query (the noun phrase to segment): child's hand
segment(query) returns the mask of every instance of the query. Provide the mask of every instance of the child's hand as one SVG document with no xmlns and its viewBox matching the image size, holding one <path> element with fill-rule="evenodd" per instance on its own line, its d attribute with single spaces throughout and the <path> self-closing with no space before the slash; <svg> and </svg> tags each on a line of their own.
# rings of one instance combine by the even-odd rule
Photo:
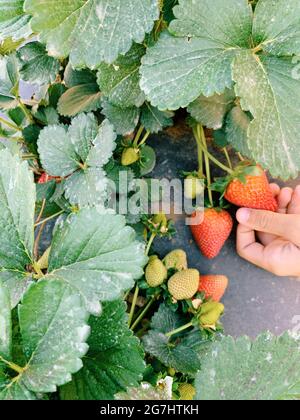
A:
<svg viewBox="0 0 300 420">
<path fill-rule="evenodd" d="M 237 250 L 240 256 L 245 259 L 258 266 L 279 276 L 291 276 L 300 277 L 300 185 L 294 190 L 287 188 L 281 189 L 275 184 L 270 184 L 274 194 L 278 201 L 279 207 L 278 213 L 257 210 L 241 209 L 237 212 L 237 219 L 239 223 L 237 235 Z"/>
</svg>

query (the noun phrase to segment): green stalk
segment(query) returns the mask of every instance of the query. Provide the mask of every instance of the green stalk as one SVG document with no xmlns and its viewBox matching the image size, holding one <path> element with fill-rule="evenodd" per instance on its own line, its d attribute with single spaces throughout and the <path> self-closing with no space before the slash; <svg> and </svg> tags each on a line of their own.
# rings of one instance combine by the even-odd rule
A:
<svg viewBox="0 0 300 420">
<path fill-rule="evenodd" d="M 131 325 L 134 314 L 137 300 L 139 292 L 139 288 L 137 284 L 135 290 L 134 294 L 133 299 L 129 316 L 128 321 L 129 328 Z"/>
<path fill-rule="evenodd" d="M 41 221 L 40 221 L 34 225 L 35 228 L 42 224 L 51 220 L 55 218 L 64 213 L 64 210 L 62 210 L 58 212 L 47 218 L 46 218 Z"/>
<path fill-rule="evenodd" d="M 131 328 L 131 330 L 134 330 L 147 313 L 151 307 L 154 302 L 155 302 L 156 298 L 154 295 L 147 304 L 143 310 L 140 314 L 136 319 L 132 325 Z"/>
<path fill-rule="evenodd" d="M 207 181 L 207 185 L 209 200 L 211 207 L 213 207 L 213 197 L 211 189 L 211 181 L 210 162 L 209 158 L 206 153 L 204 157 L 205 159 L 206 175 Z M 202 144 L 206 151 L 208 150 L 207 145 L 206 139 L 204 131 L 203 126 L 198 125 L 200 133 L 200 137 L 199 137 Z"/>
<path fill-rule="evenodd" d="M 229 167 L 231 169 L 233 169 L 233 167 L 228 151 L 226 147 L 224 147 L 223 150 L 225 156 Z"/>
<path fill-rule="evenodd" d="M 22 110 L 30 124 L 34 123 L 34 121 L 33 117 L 31 113 L 23 102 L 19 99 L 19 106 Z"/>
<path fill-rule="evenodd" d="M 207 150 L 205 148 L 201 143 L 199 140 L 199 146 L 204 154 L 204 155 L 208 157 L 211 162 L 213 162 L 213 163 L 224 171 L 231 175 L 233 174 L 233 170 L 229 168 L 225 165 L 223 164 L 217 159 Z"/>
<path fill-rule="evenodd" d="M 133 147 L 136 148 L 138 147 L 138 142 L 143 132 L 144 128 L 144 127 L 145 126 L 141 125 L 138 130 L 136 134 L 135 138 L 133 142 Z"/>
<path fill-rule="evenodd" d="M 138 145 L 138 147 L 141 147 L 147 140 L 151 133 L 148 129 L 145 135 L 141 141 Z"/>
<path fill-rule="evenodd" d="M 193 326 L 193 324 L 194 323 L 190 322 L 186 324 L 165 334 L 168 337 L 170 337 L 187 329 Z"/>
<path fill-rule="evenodd" d="M 10 122 L 5 119 L 0 117 L 0 123 L 1 123 L 14 130 L 22 132 L 21 131 L 23 130 L 15 124 Z"/>
<path fill-rule="evenodd" d="M 6 360 L 1 356 L 0 357 L 0 361 L 4 363 L 11 369 L 19 374 L 22 374 L 24 372 L 24 368 L 22 368 L 14 363 L 12 362 L 10 362 Z"/>
</svg>

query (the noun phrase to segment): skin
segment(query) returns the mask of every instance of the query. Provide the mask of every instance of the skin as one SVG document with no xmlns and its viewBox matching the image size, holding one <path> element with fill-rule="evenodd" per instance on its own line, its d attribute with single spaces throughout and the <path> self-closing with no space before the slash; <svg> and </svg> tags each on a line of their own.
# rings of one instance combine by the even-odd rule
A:
<svg viewBox="0 0 300 420">
<path fill-rule="evenodd" d="M 277 213 L 243 208 L 238 210 L 237 215 L 237 219 L 239 223 L 237 234 L 237 251 L 240 256 L 251 263 L 272 273 L 278 276 L 283 276 L 300 277 L 300 185 L 294 189 L 288 188 L 281 189 L 277 184 L 271 184 L 272 191 L 278 202 L 279 208 Z"/>
</svg>

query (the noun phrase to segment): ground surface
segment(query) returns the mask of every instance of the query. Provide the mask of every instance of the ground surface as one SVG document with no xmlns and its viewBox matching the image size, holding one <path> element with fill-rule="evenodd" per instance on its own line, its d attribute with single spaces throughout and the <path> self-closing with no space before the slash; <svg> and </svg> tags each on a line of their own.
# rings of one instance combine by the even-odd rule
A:
<svg viewBox="0 0 300 420">
<path fill-rule="evenodd" d="M 187 251 L 190 267 L 197 268 L 202 274 L 226 274 L 230 280 L 230 286 L 224 300 L 226 311 L 223 321 L 226 333 L 237 336 L 246 334 L 253 337 L 265 330 L 269 330 L 276 334 L 281 334 L 284 330 L 296 328 L 300 321 L 300 282 L 287 278 L 278 278 L 243 261 L 235 252 L 235 231 L 219 257 L 212 261 L 204 259 L 192 239 L 190 232 L 183 219 L 179 217 L 176 222 L 177 234 L 171 241 L 165 240 L 157 240 L 155 244 L 156 251 L 162 255 L 175 248 L 183 248 Z M 163 177 L 172 178 L 178 176 L 178 170 L 195 170 L 197 162 L 194 142 L 190 132 L 177 133 L 165 134 L 152 137 L 150 144 L 156 149 L 158 156 L 155 171 L 155 177 Z"/>
</svg>

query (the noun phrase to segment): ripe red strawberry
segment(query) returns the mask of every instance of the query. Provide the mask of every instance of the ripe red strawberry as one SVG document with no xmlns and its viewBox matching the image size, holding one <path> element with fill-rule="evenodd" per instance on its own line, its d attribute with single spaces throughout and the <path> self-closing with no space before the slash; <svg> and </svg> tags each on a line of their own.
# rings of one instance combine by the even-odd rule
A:
<svg viewBox="0 0 300 420">
<path fill-rule="evenodd" d="M 48 182 L 54 179 L 56 180 L 60 180 L 59 179 L 58 177 L 55 177 L 48 175 L 45 171 L 40 177 L 38 181 L 38 184 L 43 184 Z"/>
<path fill-rule="evenodd" d="M 229 282 L 227 277 L 222 275 L 206 275 L 202 276 L 201 274 L 200 278 L 198 290 L 200 292 L 204 292 L 205 294 L 205 298 L 208 299 L 210 298 L 214 301 L 218 302 L 221 300 L 225 293 Z"/>
<path fill-rule="evenodd" d="M 231 215 L 226 210 L 222 209 L 209 208 L 205 209 L 204 216 L 202 223 L 190 226 L 191 231 L 194 238 L 203 255 L 209 259 L 215 258 L 220 252 L 231 232 L 233 227 L 233 221 Z M 197 213 L 195 213 L 193 217 L 197 217 Z"/>
<path fill-rule="evenodd" d="M 245 207 L 276 212 L 278 208 L 278 204 L 274 197 L 269 184 L 266 174 L 260 166 L 250 166 L 243 168 L 244 167 L 237 168 L 237 176 L 230 181 L 226 189 L 225 196 L 226 199 L 233 204 L 239 207 Z"/>
</svg>

